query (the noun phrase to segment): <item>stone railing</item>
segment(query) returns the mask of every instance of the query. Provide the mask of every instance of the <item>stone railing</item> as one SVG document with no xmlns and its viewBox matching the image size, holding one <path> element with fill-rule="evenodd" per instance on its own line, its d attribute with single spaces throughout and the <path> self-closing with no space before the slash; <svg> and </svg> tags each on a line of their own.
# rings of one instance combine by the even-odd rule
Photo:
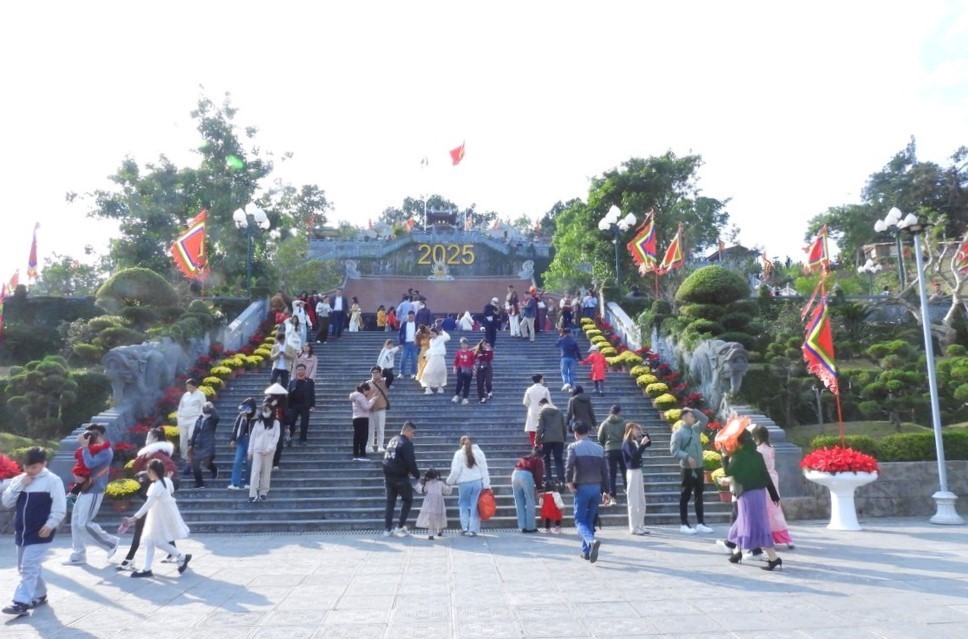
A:
<svg viewBox="0 0 968 639">
<path fill-rule="evenodd" d="M 604 316 L 606 321 L 613 326 L 615 333 L 621 337 L 625 346 L 632 350 L 638 350 L 644 346 L 640 327 L 637 322 L 632 318 L 615 302 L 607 302 L 605 306 Z"/>
<path fill-rule="evenodd" d="M 221 329 L 218 341 L 222 343 L 226 350 L 238 350 L 247 344 L 248 340 L 256 331 L 263 320 L 268 316 L 268 299 L 254 301 L 233 321 Z"/>
</svg>

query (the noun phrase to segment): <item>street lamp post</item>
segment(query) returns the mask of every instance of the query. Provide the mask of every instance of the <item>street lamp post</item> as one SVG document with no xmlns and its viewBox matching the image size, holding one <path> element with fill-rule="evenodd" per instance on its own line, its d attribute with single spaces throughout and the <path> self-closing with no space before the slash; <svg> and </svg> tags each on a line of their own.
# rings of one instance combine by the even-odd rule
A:
<svg viewBox="0 0 968 639">
<path fill-rule="evenodd" d="M 633 227 L 636 222 L 636 218 L 631 212 L 621 219 L 621 210 L 616 206 L 612 205 L 607 214 L 598 222 L 598 227 L 601 231 L 606 232 L 611 231 L 613 234 L 613 241 L 615 252 L 615 267 L 616 287 L 619 287 L 620 277 L 619 244 L 620 233 Z"/>
<path fill-rule="evenodd" d="M 882 270 L 882 265 L 875 263 L 869 258 L 865 263 L 865 264 L 857 268 L 857 274 L 867 273 L 869 278 L 869 296 L 873 296 L 873 283 L 874 275 Z"/>
<path fill-rule="evenodd" d="M 895 240 L 897 256 L 898 274 L 900 289 L 903 290 L 906 285 L 906 276 L 903 255 L 903 246 L 901 238 L 902 232 L 896 228 L 896 224 L 900 221 L 901 211 L 896 208 L 892 208 L 885 220 L 879 220 L 875 223 L 874 228 L 876 232 L 880 232 L 891 231 L 894 236 Z M 891 229 L 892 225 L 895 227 L 893 231 Z"/>
<path fill-rule="evenodd" d="M 253 207 L 251 212 L 247 213 L 244 209 L 237 209 L 233 214 L 233 220 L 238 229 L 245 231 L 247 239 L 247 249 L 246 280 L 247 290 L 251 300 L 252 294 L 253 241 L 254 232 L 259 229 L 265 230 L 269 228 L 270 222 L 264 210 L 257 207 Z"/>
<path fill-rule="evenodd" d="M 960 525 L 966 523 L 958 514 L 955 507 L 957 496 L 948 489 L 945 457 L 940 416 L 940 407 L 930 324 L 929 310 L 921 245 L 921 236 L 927 227 L 914 213 L 904 216 L 898 208 L 892 208 L 886 219 L 875 224 L 875 229 L 883 230 L 892 223 L 899 231 L 913 236 L 917 270 L 922 326 L 929 386 L 933 428 L 935 440 L 939 478 L 939 490 L 932 495 L 936 503 L 936 513 L 929 521 L 935 524 Z"/>
</svg>

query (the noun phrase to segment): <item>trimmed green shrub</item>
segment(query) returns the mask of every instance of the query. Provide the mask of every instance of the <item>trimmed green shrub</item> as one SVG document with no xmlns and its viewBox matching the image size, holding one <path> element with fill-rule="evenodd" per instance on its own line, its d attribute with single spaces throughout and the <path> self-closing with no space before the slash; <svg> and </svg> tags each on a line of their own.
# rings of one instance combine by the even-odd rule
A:
<svg viewBox="0 0 968 639">
<path fill-rule="evenodd" d="M 655 300 L 652 305 L 651 308 L 652 313 L 659 315 L 667 315 L 672 312 L 672 308 L 671 304 L 667 301 L 663 300 Z"/>
<path fill-rule="evenodd" d="M 847 446 L 854 449 L 879 459 L 878 441 L 869 436 L 863 435 L 846 435 L 845 439 Z M 836 446 L 841 446 L 841 438 L 837 435 L 821 435 L 812 439 L 809 447 L 811 451 L 824 448 L 830 448 Z"/>
<path fill-rule="evenodd" d="M 945 352 L 947 356 L 952 357 L 963 357 L 968 356 L 968 348 L 961 344 L 952 344 L 947 347 Z"/>
<path fill-rule="evenodd" d="M 749 297 L 749 286 L 743 276 L 721 266 L 712 265 L 698 269 L 686 278 L 676 293 L 676 300 L 681 303 L 708 304 L 716 304 L 725 305 Z"/>
<path fill-rule="evenodd" d="M 697 334 L 703 334 L 718 335 L 724 331 L 722 325 L 714 321 L 706 319 L 695 319 L 686 326 L 687 331 Z"/>
<path fill-rule="evenodd" d="M 135 267 L 120 271 L 106 281 L 96 293 L 97 305 L 110 312 L 119 312 L 122 308 L 132 306 L 173 307 L 179 305 L 178 293 L 162 276 L 146 268 Z"/>
<path fill-rule="evenodd" d="M 725 315 L 726 309 L 720 305 L 710 304 L 685 304 L 679 308 L 680 314 L 690 318 L 711 320 L 716 321 Z"/>
<path fill-rule="evenodd" d="M 749 352 L 755 349 L 757 345 L 757 338 L 754 336 L 744 332 L 730 331 L 726 331 L 715 336 L 719 339 L 728 342 L 740 342 Z"/>
<path fill-rule="evenodd" d="M 937 459 L 934 435 L 932 431 L 914 433 L 901 433 L 887 436 L 878 443 L 878 460 L 883 461 L 933 461 Z M 950 431 L 942 434 L 945 451 L 945 459 L 950 460 L 968 460 L 968 432 Z"/>
<path fill-rule="evenodd" d="M 726 331 L 736 331 L 740 332 L 747 331 L 751 321 L 752 321 L 752 316 L 746 313 L 738 312 L 729 312 L 721 317 L 720 322 Z"/>
</svg>

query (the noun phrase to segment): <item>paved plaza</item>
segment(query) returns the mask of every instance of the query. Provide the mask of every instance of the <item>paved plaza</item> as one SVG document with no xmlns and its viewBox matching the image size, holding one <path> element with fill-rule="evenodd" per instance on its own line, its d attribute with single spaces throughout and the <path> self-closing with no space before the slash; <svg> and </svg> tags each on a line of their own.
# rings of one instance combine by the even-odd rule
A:
<svg viewBox="0 0 968 639">
<path fill-rule="evenodd" d="M 136 580 L 108 565 L 102 552 L 89 549 L 90 566 L 67 566 L 69 535 L 59 534 L 46 567 L 50 604 L 21 619 L 4 618 L 0 636 L 6 639 L 69 637 L 232 638 L 432 639 L 445 638 L 698 637 L 764 639 L 968 638 L 968 528 L 933 526 L 919 520 L 873 520 L 863 532 L 829 532 L 821 522 L 792 525 L 797 550 L 782 553 L 784 572 L 766 573 L 754 559 L 732 566 L 710 536 L 686 537 L 673 528 L 653 529 L 649 537 L 634 537 L 617 528 L 603 530 L 601 557 L 594 565 L 580 559 L 574 529 L 555 535 L 496 532 L 473 538 L 450 536 L 440 540 L 386 538 L 372 534 L 247 535 L 243 536 L 199 535 L 182 544 L 194 557 L 189 571 L 179 577 L 174 565 L 155 564 L 155 579 Z M 0 549 L 0 595 L 8 602 L 17 581 L 13 538 L 4 537 Z"/>
</svg>

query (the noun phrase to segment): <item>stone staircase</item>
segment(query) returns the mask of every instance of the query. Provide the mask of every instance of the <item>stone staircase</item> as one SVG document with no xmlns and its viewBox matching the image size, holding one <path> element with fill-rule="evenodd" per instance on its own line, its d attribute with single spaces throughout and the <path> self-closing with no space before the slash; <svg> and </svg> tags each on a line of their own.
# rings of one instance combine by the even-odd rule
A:
<svg viewBox="0 0 968 639">
<path fill-rule="evenodd" d="M 268 502 L 249 504 L 247 491 L 227 491 L 231 450 L 223 443 L 216 458 L 222 474 L 218 481 L 207 480 L 206 489 L 182 488 L 177 497 L 185 521 L 196 532 L 295 532 L 329 530 L 377 530 L 383 528 L 384 488 L 379 455 L 373 455 L 367 464 L 351 460 L 352 427 L 348 395 L 368 374 L 388 334 L 381 332 L 344 333 L 342 338 L 318 347 L 319 364 L 316 376 L 317 406 L 311 417 L 308 446 L 284 449 L 280 470 L 274 472 Z M 569 395 L 561 391 L 558 350 L 554 347 L 555 334 L 541 333 L 534 343 L 509 337 L 505 332 L 497 337 L 494 367 L 494 398 L 480 405 L 473 390 L 469 406 L 451 403 L 455 383 L 451 375 L 444 393 L 427 396 L 415 381 L 397 379 L 390 390 L 392 407 L 387 416 L 387 438 L 399 432 L 400 424 L 409 418 L 419 427 L 414 442 L 420 472 L 434 465 L 445 477 L 461 434 L 470 434 L 486 454 L 498 508 L 495 516 L 483 524 L 488 528 L 517 528 L 510 478 L 515 461 L 530 447 L 523 429 L 525 410 L 520 401 L 533 373 L 543 373 L 555 403 L 564 410 Z M 611 373 L 607 383 L 607 396 L 592 398 L 597 418 L 604 419 L 611 404 L 621 403 L 624 417 L 643 423 L 654 440 L 644 463 L 648 525 L 678 524 L 678 465 L 668 453 L 670 430 L 626 373 Z M 219 439 L 225 443 L 239 403 L 249 395 L 260 399 L 269 379 L 268 368 L 241 375 L 220 392 L 216 403 L 222 418 Z M 627 525 L 627 518 L 621 478 L 617 506 L 600 510 L 603 525 Z M 707 522 L 728 522 L 729 504 L 721 504 L 715 492 L 706 493 Z M 458 522 L 456 493 L 447 498 L 449 519 L 453 528 Z M 571 525 L 571 496 L 565 492 L 566 525 Z M 580 367 L 579 380 L 589 390 L 588 367 Z M 449 359 L 458 347 L 459 332 L 448 342 Z M 415 496 L 411 527 L 419 509 L 421 496 Z M 117 519 L 117 515 L 104 514 L 102 518 Z M 182 487 L 194 484 L 187 477 Z"/>
</svg>

